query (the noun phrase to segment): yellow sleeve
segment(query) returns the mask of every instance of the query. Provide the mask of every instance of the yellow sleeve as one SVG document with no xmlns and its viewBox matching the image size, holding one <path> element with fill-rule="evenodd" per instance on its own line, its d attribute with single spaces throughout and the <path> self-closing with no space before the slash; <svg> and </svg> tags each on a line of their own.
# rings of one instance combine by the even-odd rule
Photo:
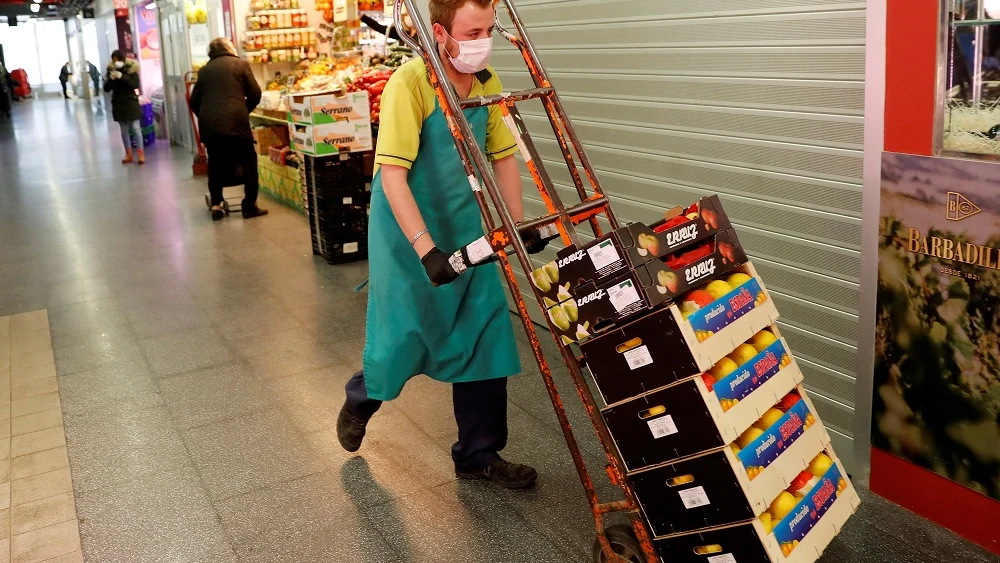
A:
<svg viewBox="0 0 1000 563">
<path fill-rule="evenodd" d="M 382 95 L 381 102 L 380 119 L 375 161 L 377 165 L 388 164 L 411 168 L 418 152 L 422 125 L 425 115 L 421 93 L 411 74 L 397 71 L 388 81 Z"/>
<path fill-rule="evenodd" d="M 518 147 L 514 137 L 504 121 L 499 105 L 491 105 L 489 110 L 486 139 L 486 149 L 487 155 L 491 161 L 501 160 L 518 152 Z M 500 80 L 491 68 L 492 77 L 484 86 L 488 95 L 500 93 L 503 89 Z"/>
</svg>

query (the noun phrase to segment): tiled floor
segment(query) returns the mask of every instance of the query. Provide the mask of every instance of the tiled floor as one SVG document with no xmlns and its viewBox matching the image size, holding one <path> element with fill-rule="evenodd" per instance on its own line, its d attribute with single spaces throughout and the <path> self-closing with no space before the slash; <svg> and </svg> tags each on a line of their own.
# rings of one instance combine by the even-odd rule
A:
<svg viewBox="0 0 1000 563">
<path fill-rule="evenodd" d="M 48 383 L 54 358 L 84 558 L 87 562 L 440 562 L 583 563 L 591 560 L 592 520 L 545 391 L 525 347 L 521 348 L 525 374 L 511 381 L 509 458 L 536 464 L 542 476 L 536 489 L 518 493 L 454 479 L 448 451 L 455 434 L 448 387 L 426 379 L 413 379 L 401 397 L 375 416 L 360 455 L 349 455 L 338 446 L 333 428 L 346 380 L 358 366 L 363 341 L 365 294 L 353 290 L 367 275 L 365 263 L 332 267 L 312 257 L 306 220 L 271 203 L 272 215 L 246 223 L 236 216 L 213 224 L 203 204 L 204 181 L 190 178 L 190 155 L 161 145 L 150 151 L 147 166 L 121 166 L 115 125 L 81 105 L 52 100 L 17 106 L 14 125 L 0 121 L 0 316 L 46 309 L 53 348 L 25 354 L 13 373 Z M 891 504 L 865 494 L 863 508 L 829 549 L 823 562 L 997 562 L 995 558 Z M 614 494 L 602 476 L 600 450 L 567 386 L 567 374 L 556 372 L 605 498 Z M 58 423 L 58 410 L 12 417 L 11 432 L 45 431 Z M 30 454 L 38 465 L 65 477 L 65 458 L 43 452 Z M 58 405 L 49 399 L 29 397 L 33 410 Z M 54 537 L 76 526 L 64 523 L 50 527 Z M 54 432 L 44 434 L 43 444 L 60 445 Z"/>
<path fill-rule="evenodd" d="M 27 563 L 57 560 L 61 562 L 83 561 L 77 516 L 47 314 L 45 309 L 0 317 L 0 398 L 5 416 L 0 422 L 0 493 L 0 561 Z"/>
</svg>

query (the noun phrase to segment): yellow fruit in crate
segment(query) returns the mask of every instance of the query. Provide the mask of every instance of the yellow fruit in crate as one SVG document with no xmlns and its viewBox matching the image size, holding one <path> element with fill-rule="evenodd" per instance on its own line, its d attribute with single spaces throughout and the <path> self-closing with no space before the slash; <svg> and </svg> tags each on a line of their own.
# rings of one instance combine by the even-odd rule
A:
<svg viewBox="0 0 1000 563">
<path fill-rule="evenodd" d="M 748 274 L 742 273 L 734 273 L 726 280 L 729 285 L 734 289 L 753 279 Z"/>
<path fill-rule="evenodd" d="M 797 499 L 790 493 L 786 491 L 782 491 L 778 496 L 771 504 L 768 510 L 775 521 L 780 521 L 792 511 L 797 503 Z"/>
<path fill-rule="evenodd" d="M 705 286 L 704 290 L 708 292 L 714 299 L 718 300 L 732 290 L 732 287 L 724 281 L 720 280 L 715 280 Z"/>
<path fill-rule="evenodd" d="M 761 417 L 755 425 L 758 428 L 765 431 L 778 422 L 784 414 L 783 412 L 775 408 L 771 408 Z"/>
<path fill-rule="evenodd" d="M 751 361 L 759 352 L 752 345 L 744 343 L 740 345 L 731 353 L 727 356 L 739 366 L 741 366 Z"/>
<path fill-rule="evenodd" d="M 738 369 L 739 366 L 729 358 L 723 358 L 710 369 L 710 374 L 718 381 L 726 377 L 734 371 Z"/>
<path fill-rule="evenodd" d="M 770 533 L 773 528 L 773 524 L 771 515 L 767 512 L 763 512 L 759 517 L 759 519 L 764 528 L 766 533 Z"/>
<path fill-rule="evenodd" d="M 808 471 L 818 478 L 823 477 L 833 464 L 833 460 L 827 455 L 821 452 L 810 463 L 808 467 Z"/>
<path fill-rule="evenodd" d="M 737 443 L 741 449 L 748 447 L 750 444 L 764 433 L 763 431 L 756 427 L 752 427 L 748 429 L 738 438 Z"/>
<path fill-rule="evenodd" d="M 752 345 L 759 353 L 777 341 L 777 338 L 770 330 L 764 329 L 755 334 L 750 341 Z"/>
</svg>

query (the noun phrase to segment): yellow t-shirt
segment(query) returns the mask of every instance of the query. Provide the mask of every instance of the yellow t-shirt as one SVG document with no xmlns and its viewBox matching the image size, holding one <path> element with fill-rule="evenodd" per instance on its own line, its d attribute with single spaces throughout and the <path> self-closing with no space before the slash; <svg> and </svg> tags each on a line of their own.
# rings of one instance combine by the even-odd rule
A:
<svg viewBox="0 0 1000 563">
<path fill-rule="evenodd" d="M 377 170 L 380 164 L 388 164 L 411 168 L 419 150 L 421 129 L 424 122 L 436 109 L 436 95 L 430 83 L 426 66 L 422 59 L 416 59 L 405 64 L 395 71 L 385 86 L 381 100 L 380 119 L 375 161 Z M 517 153 L 516 141 L 504 122 L 499 106 L 488 106 L 489 113 L 486 138 L 486 151 L 489 160 L 498 160 Z M 492 68 L 487 68 L 490 76 L 484 84 L 475 76 L 469 97 L 497 94 L 502 91 L 502 85 Z"/>
</svg>

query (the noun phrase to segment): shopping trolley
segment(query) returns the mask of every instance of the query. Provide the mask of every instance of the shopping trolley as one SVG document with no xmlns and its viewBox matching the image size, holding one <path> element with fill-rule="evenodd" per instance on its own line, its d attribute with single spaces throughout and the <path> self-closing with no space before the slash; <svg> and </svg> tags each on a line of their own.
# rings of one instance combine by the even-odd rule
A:
<svg viewBox="0 0 1000 563">
<path fill-rule="evenodd" d="M 593 513 L 596 532 L 594 559 L 598 562 L 628 562 L 651 563 L 660 561 L 652 542 L 651 535 L 639 513 L 639 506 L 630 484 L 624 477 L 624 467 L 582 371 L 581 362 L 567 345 L 556 337 L 558 349 L 604 449 L 608 462 L 606 470 L 612 482 L 623 490 L 624 500 L 601 502 L 564 407 L 508 257 L 511 250 L 527 275 L 535 270 L 520 235 L 537 229 L 545 239 L 561 238 L 565 244 L 581 245 L 576 225 L 588 223 L 595 236 L 602 236 L 598 217 L 603 216 L 615 230 L 620 225 L 591 162 L 528 37 L 521 19 L 511 0 L 493 0 L 494 8 L 502 2 L 514 27 L 513 31 L 506 29 L 497 14 L 495 29 L 519 50 L 532 77 L 535 88 L 461 100 L 449 85 L 435 41 L 422 18 L 414 0 L 395 0 L 394 19 L 396 30 L 403 30 L 401 9 L 405 6 L 412 18 L 417 38 L 400 32 L 401 39 L 423 58 L 433 87 L 452 134 L 488 231 L 487 235 L 456 252 L 450 261 L 458 270 L 499 261 L 513 300 L 516 305 L 562 431 Z M 498 105 L 507 126 L 515 136 L 522 156 L 547 209 L 547 215 L 515 224 L 504 201 L 486 156 L 478 145 L 462 109 Z M 541 101 L 579 197 L 579 202 L 566 206 L 557 193 L 515 104 L 533 98 Z M 617 512 L 628 514 L 631 525 L 605 526 L 605 516 Z M 543 299 L 533 284 L 529 284 L 540 307 L 545 310 Z M 487 202 L 488 196 L 500 220 L 498 225 Z M 556 334 L 551 320 L 547 320 L 552 333 Z"/>
</svg>

